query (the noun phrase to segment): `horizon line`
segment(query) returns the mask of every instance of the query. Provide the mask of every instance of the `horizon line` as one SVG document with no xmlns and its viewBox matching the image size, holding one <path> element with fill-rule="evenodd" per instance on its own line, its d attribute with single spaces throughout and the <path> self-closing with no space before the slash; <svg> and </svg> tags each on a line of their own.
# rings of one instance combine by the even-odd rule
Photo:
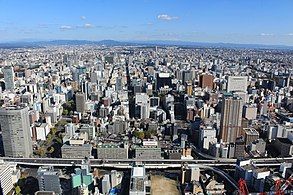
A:
<svg viewBox="0 0 293 195">
<path fill-rule="evenodd" d="M 205 44 L 214 45 L 225 44 L 223 45 L 245 46 L 276 47 L 288 48 L 293 49 L 293 45 L 277 44 L 257 43 L 245 43 L 225 42 L 220 42 L 222 41 L 217 42 L 201 41 L 181 40 L 156 39 L 150 40 L 133 40 L 105 39 L 95 40 L 85 39 L 35 39 L 29 38 L 25 39 L 0 41 L 0 44 L 7 44 L 28 43 L 48 42 L 59 41 L 83 41 L 96 43 L 106 41 L 110 41 L 122 43 L 137 44 L 156 44 L 151 42 L 167 42 L 165 43 L 157 43 L 158 45 L 163 44 L 172 45 L 176 46 L 176 44 L 181 44 L 179 45 L 184 46 L 184 44 L 193 44 L 195 45 L 185 45 L 188 46 L 196 46 L 195 44 Z M 281 48 L 277 48 L 275 49 L 279 49 Z"/>
</svg>

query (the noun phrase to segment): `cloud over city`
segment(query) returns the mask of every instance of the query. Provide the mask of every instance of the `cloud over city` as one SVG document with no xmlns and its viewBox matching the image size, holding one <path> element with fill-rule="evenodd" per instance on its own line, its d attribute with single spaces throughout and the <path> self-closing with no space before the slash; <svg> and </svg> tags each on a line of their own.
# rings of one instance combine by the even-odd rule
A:
<svg viewBox="0 0 293 195">
<path fill-rule="evenodd" d="M 167 14 L 159 14 L 157 17 L 157 19 L 161 20 L 168 21 L 174 20 L 180 18 L 176 16 L 171 16 Z"/>
</svg>

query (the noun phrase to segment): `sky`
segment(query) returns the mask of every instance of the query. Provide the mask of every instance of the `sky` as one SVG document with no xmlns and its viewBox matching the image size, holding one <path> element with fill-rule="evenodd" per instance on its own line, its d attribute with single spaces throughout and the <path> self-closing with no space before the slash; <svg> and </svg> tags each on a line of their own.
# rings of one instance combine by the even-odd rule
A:
<svg viewBox="0 0 293 195">
<path fill-rule="evenodd" d="M 219 43 L 271 44 L 276 45 L 288 45 L 293 46 L 293 0 L 0 0 L 0 42 L 27 40 L 54 40 L 59 39 L 98 40 L 111 39 L 121 41 L 144 40 L 162 40 L 185 41 Z"/>
</svg>

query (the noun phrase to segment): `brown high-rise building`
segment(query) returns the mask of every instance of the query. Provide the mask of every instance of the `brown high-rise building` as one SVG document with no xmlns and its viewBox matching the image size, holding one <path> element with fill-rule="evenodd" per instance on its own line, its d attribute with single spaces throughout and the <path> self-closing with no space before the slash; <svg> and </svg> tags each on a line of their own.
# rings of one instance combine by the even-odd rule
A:
<svg viewBox="0 0 293 195">
<path fill-rule="evenodd" d="M 245 155 L 245 143 L 243 139 L 243 137 L 240 137 L 236 139 L 235 142 L 235 149 L 234 158 L 243 158 Z"/>
<path fill-rule="evenodd" d="M 193 121 L 196 114 L 196 110 L 194 109 L 188 108 L 187 111 L 187 115 L 186 120 L 188 120 Z"/>
<path fill-rule="evenodd" d="M 244 140 L 246 145 L 248 145 L 252 142 L 258 139 L 259 138 L 259 134 L 258 131 L 257 131 L 253 128 L 244 128 L 243 130 L 244 136 Z"/>
<path fill-rule="evenodd" d="M 199 81 L 199 85 L 202 89 L 203 88 L 213 89 L 214 85 L 214 77 L 213 75 L 203 74 L 201 76 L 200 74 Z"/>
<path fill-rule="evenodd" d="M 241 98 L 237 97 L 226 97 L 223 102 L 221 114 L 220 133 L 220 139 L 224 142 L 231 143 L 235 143 L 237 136 L 238 138 L 241 134 L 242 125 L 241 127 L 242 119 L 242 102 Z"/>
<path fill-rule="evenodd" d="M 193 94 L 193 87 L 191 82 L 186 82 L 186 94 L 190 96 Z"/>
</svg>

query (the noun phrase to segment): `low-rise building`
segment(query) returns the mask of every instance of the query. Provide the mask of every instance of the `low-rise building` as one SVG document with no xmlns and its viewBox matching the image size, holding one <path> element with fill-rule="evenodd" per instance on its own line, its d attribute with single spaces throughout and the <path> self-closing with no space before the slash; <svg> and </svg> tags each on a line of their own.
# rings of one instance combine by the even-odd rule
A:
<svg viewBox="0 0 293 195">
<path fill-rule="evenodd" d="M 70 145 L 64 144 L 61 148 L 62 159 L 63 158 L 67 158 L 71 159 L 78 158 L 82 158 L 80 159 L 87 157 L 87 158 L 91 156 L 92 149 L 92 145 L 90 144 L 74 145 Z"/>
<path fill-rule="evenodd" d="M 32 139 L 33 141 L 40 140 L 46 140 L 46 136 L 48 135 L 50 131 L 50 127 L 49 126 L 47 123 L 43 123 L 39 124 L 36 124 L 36 125 L 32 127 Z"/>
<path fill-rule="evenodd" d="M 136 147 L 135 150 L 135 158 L 138 159 L 159 159 L 163 158 L 161 156 L 161 148 L 157 147 Z"/>
<path fill-rule="evenodd" d="M 127 159 L 128 157 L 128 147 L 120 147 L 119 145 L 115 144 L 102 144 L 97 146 L 97 157 L 100 159 Z"/>
</svg>

